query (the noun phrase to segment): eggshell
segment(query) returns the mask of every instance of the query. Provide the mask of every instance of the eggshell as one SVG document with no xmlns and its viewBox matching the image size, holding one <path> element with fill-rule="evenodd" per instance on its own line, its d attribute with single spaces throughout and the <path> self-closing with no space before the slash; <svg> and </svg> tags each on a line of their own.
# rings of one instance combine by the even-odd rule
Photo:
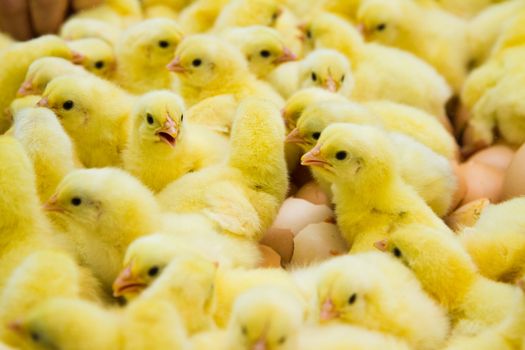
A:
<svg viewBox="0 0 525 350">
<path fill-rule="evenodd" d="M 265 268 L 277 268 L 281 267 L 281 259 L 280 255 L 276 253 L 273 249 L 267 246 L 261 244 L 260 246 L 259 244 L 259 249 L 263 258 L 262 263 L 261 261 L 260 267 Z"/>
<path fill-rule="evenodd" d="M 309 224 L 323 222 L 328 220 L 332 220 L 334 215 L 332 210 L 327 205 L 315 205 L 303 199 L 293 198 L 287 198 L 283 204 L 272 227 L 274 228 L 289 229 L 296 235 L 300 231 Z"/>
<path fill-rule="evenodd" d="M 314 204 L 319 205 L 325 205 L 329 206 L 330 204 L 328 196 L 324 192 L 318 184 L 314 181 L 313 181 L 306 184 L 298 190 L 294 197 L 306 200 Z"/>
<path fill-rule="evenodd" d="M 523 145 L 516 153 L 509 166 L 506 172 L 503 184 L 501 199 L 504 200 L 510 199 L 516 197 L 525 195 L 525 145 Z"/>
<path fill-rule="evenodd" d="M 298 233 L 294 239 L 294 253 L 291 262 L 291 266 L 305 266 L 317 261 L 322 261 L 338 255 L 345 254 L 349 251 L 347 245 L 335 224 L 327 223 L 318 223 L 309 225 Z"/>
<path fill-rule="evenodd" d="M 497 202 L 500 196 L 504 178 L 504 171 L 489 165 L 479 163 L 472 161 L 460 165 L 460 170 L 467 184 L 467 192 L 462 203 L 465 204 L 478 199 L 486 198 L 493 202 Z"/>
<path fill-rule="evenodd" d="M 294 249 L 294 236 L 293 232 L 289 229 L 282 229 L 273 227 L 268 230 L 263 238 L 260 243 L 267 246 L 271 248 L 280 255 L 284 263 L 289 263 L 292 257 Z"/>
<path fill-rule="evenodd" d="M 471 227 L 478 221 L 483 209 L 489 205 L 490 201 L 486 198 L 482 198 L 471 202 L 466 204 L 458 209 L 447 217 L 445 221 L 450 228 L 455 232 L 459 232 L 462 228 L 467 227 Z"/>
<path fill-rule="evenodd" d="M 507 146 L 503 145 L 495 145 L 481 151 L 472 156 L 468 161 L 474 161 L 478 163 L 483 164 L 490 165 L 494 167 L 502 170 L 506 170 L 510 164 L 513 158 L 515 153 L 513 149 Z"/>
<path fill-rule="evenodd" d="M 457 188 L 454 194 L 451 205 L 448 211 L 452 211 L 458 207 L 463 200 L 467 192 L 467 184 L 460 167 L 456 161 L 451 161 L 453 171 L 456 177 L 457 184 Z"/>
</svg>

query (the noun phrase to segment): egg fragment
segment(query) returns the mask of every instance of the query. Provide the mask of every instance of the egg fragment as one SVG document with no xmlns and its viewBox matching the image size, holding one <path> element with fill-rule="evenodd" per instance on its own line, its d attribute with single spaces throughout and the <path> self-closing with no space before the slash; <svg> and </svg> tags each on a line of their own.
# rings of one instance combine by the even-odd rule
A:
<svg viewBox="0 0 525 350">
<path fill-rule="evenodd" d="M 321 205 L 330 205 L 329 199 L 327 195 L 315 181 L 313 181 L 306 184 L 298 190 L 294 197 L 298 198 L 303 199 L 308 201 L 314 204 Z"/>
<path fill-rule="evenodd" d="M 272 226 L 273 228 L 288 229 L 295 235 L 301 231 L 305 227 L 310 224 L 333 220 L 334 214 L 332 210 L 326 205 L 315 205 L 303 199 L 295 198 L 287 198 L 283 204 Z"/>
<path fill-rule="evenodd" d="M 501 200 L 505 200 L 510 199 L 516 197 L 525 195 L 525 144 L 516 152 L 505 174 L 501 196 Z"/>
<path fill-rule="evenodd" d="M 505 172 L 498 168 L 485 164 L 474 161 L 470 161 L 459 166 L 461 175 L 465 180 L 467 185 L 467 192 L 462 202 L 464 204 L 480 199 L 485 198 L 489 199 L 492 202 L 498 202 L 502 188 Z"/>
<path fill-rule="evenodd" d="M 468 161 L 474 161 L 478 163 L 492 166 L 501 170 L 506 170 L 510 164 L 514 156 L 514 150 L 506 145 L 495 145 L 481 151 L 472 156 Z"/>
<path fill-rule="evenodd" d="M 452 213 L 447 217 L 445 219 L 446 224 L 455 232 L 459 232 L 462 228 L 467 227 L 471 227 L 475 225 L 479 218 L 484 208 L 490 204 L 490 200 L 483 198 L 471 202 L 464 205 Z"/>
</svg>

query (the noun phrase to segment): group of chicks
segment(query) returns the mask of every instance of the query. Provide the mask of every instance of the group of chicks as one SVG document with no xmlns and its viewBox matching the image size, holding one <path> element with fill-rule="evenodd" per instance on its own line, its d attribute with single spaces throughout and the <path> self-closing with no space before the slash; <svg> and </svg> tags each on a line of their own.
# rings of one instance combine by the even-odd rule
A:
<svg viewBox="0 0 525 350">
<path fill-rule="evenodd" d="M 524 169 L 515 150 L 525 142 L 525 0 L 107 0 L 103 5 L 73 15 L 59 33 L 19 43 L 0 33 L 0 338 L 0 349 L 79 350 L 308 350 L 312 349 L 525 350 L 525 205 L 524 190 L 504 185 L 506 172 Z M 481 168 L 498 175 L 497 184 L 483 184 Z"/>
</svg>

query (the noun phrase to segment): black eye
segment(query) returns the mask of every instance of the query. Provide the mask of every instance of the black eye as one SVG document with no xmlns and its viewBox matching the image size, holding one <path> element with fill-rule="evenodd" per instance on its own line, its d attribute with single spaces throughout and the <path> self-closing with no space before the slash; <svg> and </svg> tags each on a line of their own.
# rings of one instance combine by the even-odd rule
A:
<svg viewBox="0 0 525 350">
<path fill-rule="evenodd" d="M 312 72 L 311 75 L 312 82 L 313 80 L 314 82 L 317 81 L 317 76 L 315 72 Z"/>
<path fill-rule="evenodd" d="M 151 277 L 155 277 L 158 273 L 159 271 L 159 267 L 155 266 L 151 267 L 148 271 L 148 275 Z"/>
<path fill-rule="evenodd" d="M 71 110 L 74 106 L 74 102 L 70 100 L 68 100 L 63 103 L 63 108 L 66 110 Z"/>
<path fill-rule="evenodd" d="M 180 118 L 181 122 L 184 120 L 184 116 L 182 113 Z"/>
<path fill-rule="evenodd" d="M 31 332 L 30 335 L 32 340 L 36 342 L 38 342 L 40 340 L 40 336 L 39 334 L 35 332 Z"/>
<path fill-rule="evenodd" d="M 162 40 L 158 42 L 159 47 L 164 48 L 165 48 L 169 47 L 169 42 L 164 40 Z"/>
<path fill-rule="evenodd" d="M 393 252 L 394 256 L 398 258 L 400 258 L 402 255 L 402 253 L 400 249 L 396 247 L 395 247 L 392 252 Z"/>
<path fill-rule="evenodd" d="M 341 82 L 344 82 L 345 78 L 345 75 L 342 75 L 341 80 Z"/>
<path fill-rule="evenodd" d="M 243 335 L 247 335 L 248 332 L 246 326 L 242 326 L 241 329 L 241 331 Z"/>
<path fill-rule="evenodd" d="M 279 16 L 279 12 L 275 12 L 274 14 L 273 12 L 272 19 L 273 21 L 277 20 L 277 19 Z"/>
<path fill-rule="evenodd" d="M 312 137 L 314 140 L 318 140 L 320 137 L 320 132 L 314 132 L 313 134 L 312 132 Z"/>
<path fill-rule="evenodd" d="M 149 113 L 148 112 L 146 116 L 147 122 L 148 124 L 152 125 L 154 123 L 154 119 L 152 115 Z"/>
<path fill-rule="evenodd" d="M 350 305 L 354 304 L 357 298 L 357 294 L 355 293 L 353 294 L 349 297 L 348 302 Z"/>
<path fill-rule="evenodd" d="M 104 61 L 98 61 L 96 62 L 95 63 L 95 67 L 98 69 L 102 69 L 105 65 Z"/>
<path fill-rule="evenodd" d="M 340 151 L 336 153 L 336 156 L 335 154 L 337 160 L 343 160 L 347 158 L 347 152 L 345 151 Z"/>
<path fill-rule="evenodd" d="M 261 56 L 265 58 L 268 58 L 270 56 L 270 52 L 267 50 L 262 50 L 260 53 Z"/>
<path fill-rule="evenodd" d="M 384 23 L 379 24 L 376 28 L 376 30 L 381 31 L 385 30 L 386 28 L 386 24 Z"/>
<path fill-rule="evenodd" d="M 71 204 L 75 206 L 79 206 L 82 202 L 81 198 L 77 197 L 73 197 L 71 200 Z"/>
<path fill-rule="evenodd" d="M 199 67 L 202 63 L 202 60 L 200 59 L 195 59 L 192 61 L 192 65 L 195 67 Z"/>
<path fill-rule="evenodd" d="M 312 38 L 312 35 L 311 30 L 307 30 L 306 33 L 307 38 L 310 39 Z"/>
<path fill-rule="evenodd" d="M 278 343 L 279 344 L 281 345 L 285 343 L 287 339 L 285 338 L 287 337 L 282 336 L 284 337 L 279 338 Z"/>
</svg>

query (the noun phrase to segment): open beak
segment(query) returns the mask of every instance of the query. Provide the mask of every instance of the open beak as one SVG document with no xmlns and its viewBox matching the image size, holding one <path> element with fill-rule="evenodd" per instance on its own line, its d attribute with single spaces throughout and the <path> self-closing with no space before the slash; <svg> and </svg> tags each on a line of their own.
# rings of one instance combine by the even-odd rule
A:
<svg viewBox="0 0 525 350">
<path fill-rule="evenodd" d="M 27 81 L 22 84 L 17 93 L 18 96 L 22 97 L 30 95 L 36 94 L 36 90 L 33 87 L 31 82 L 29 81 Z"/>
<path fill-rule="evenodd" d="M 172 147 L 175 147 L 177 141 L 178 131 L 175 123 L 171 117 L 169 116 L 168 115 L 164 124 L 161 128 L 156 131 L 156 135 L 158 135 L 161 140 Z"/>
<path fill-rule="evenodd" d="M 336 93 L 337 91 L 337 85 L 335 81 L 331 75 L 328 75 L 328 77 L 324 83 L 323 86 L 324 88 L 333 93 Z"/>
<path fill-rule="evenodd" d="M 289 48 L 285 47 L 284 47 L 282 55 L 277 58 L 274 60 L 274 64 L 280 64 L 292 61 L 294 61 L 298 58 L 297 57 Z"/>
<path fill-rule="evenodd" d="M 387 251 L 388 243 L 388 239 L 384 239 L 379 241 L 378 241 L 374 243 L 374 247 L 383 252 L 385 252 Z"/>
<path fill-rule="evenodd" d="M 37 103 L 37 106 L 40 107 L 48 108 L 49 106 L 49 101 L 46 97 L 42 97 Z"/>
<path fill-rule="evenodd" d="M 316 167 L 327 168 L 331 167 L 331 164 L 322 157 L 320 151 L 321 145 L 317 144 L 314 148 L 302 156 L 301 160 L 301 164 L 305 166 L 312 166 Z"/>
<path fill-rule="evenodd" d="M 57 196 L 55 195 L 53 195 L 42 207 L 44 211 L 49 212 L 64 212 L 65 210 L 64 208 L 57 204 Z"/>
<path fill-rule="evenodd" d="M 336 311 L 332 300 L 331 299 L 327 299 L 323 304 L 321 307 L 320 318 L 321 322 L 326 322 L 335 319 L 339 317 L 339 312 Z"/>
<path fill-rule="evenodd" d="M 120 297 L 130 293 L 138 293 L 147 287 L 147 284 L 141 281 L 138 277 L 134 276 L 131 270 L 131 263 L 124 268 L 114 282 L 112 287 L 113 289 L 113 297 Z"/>
<path fill-rule="evenodd" d="M 305 143 L 305 141 L 303 137 L 301 135 L 298 129 L 299 128 L 294 128 L 287 136 L 285 140 L 286 143 L 303 144 Z"/>
<path fill-rule="evenodd" d="M 76 51 L 72 51 L 72 57 L 71 62 L 75 64 L 80 65 L 84 62 L 86 57 L 83 54 Z"/>
<path fill-rule="evenodd" d="M 179 57 L 177 57 L 167 65 L 167 69 L 170 71 L 177 73 L 185 73 L 187 70 L 182 65 Z"/>
</svg>

